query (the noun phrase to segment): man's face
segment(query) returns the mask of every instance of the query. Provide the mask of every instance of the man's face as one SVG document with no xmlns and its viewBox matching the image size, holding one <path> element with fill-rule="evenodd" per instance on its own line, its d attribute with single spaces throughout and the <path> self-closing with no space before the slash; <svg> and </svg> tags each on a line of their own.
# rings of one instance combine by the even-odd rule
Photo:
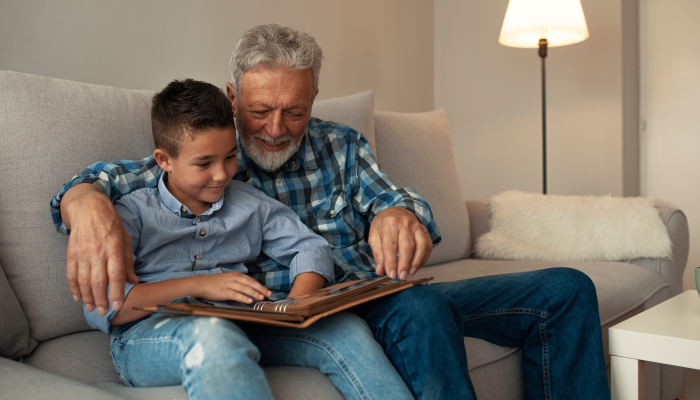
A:
<svg viewBox="0 0 700 400">
<path fill-rule="evenodd" d="M 299 147 L 310 116 L 313 99 L 316 95 L 313 91 L 313 76 L 310 69 L 291 73 L 285 66 L 275 69 L 259 68 L 253 71 L 248 71 L 243 74 L 240 84 L 240 97 L 237 104 L 234 90 L 231 84 L 227 84 L 227 92 L 232 104 L 242 145 L 249 157 L 261 168 L 268 171 L 278 171 L 295 153 Z"/>
</svg>

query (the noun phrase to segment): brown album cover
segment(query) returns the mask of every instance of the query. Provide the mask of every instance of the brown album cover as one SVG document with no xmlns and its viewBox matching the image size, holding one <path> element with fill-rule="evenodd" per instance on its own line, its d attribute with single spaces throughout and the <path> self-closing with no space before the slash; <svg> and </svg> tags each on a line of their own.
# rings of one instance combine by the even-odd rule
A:
<svg viewBox="0 0 700 400">
<path fill-rule="evenodd" d="M 322 318 L 381 297 L 398 292 L 429 281 L 433 279 L 432 277 L 408 281 L 392 281 L 386 276 L 362 280 L 347 282 L 327 287 L 305 295 L 274 301 L 261 301 L 250 307 L 240 306 L 218 306 L 202 304 L 178 303 L 149 307 L 133 308 L 142 311 L 155 312 L 185 315 L 194 315 L 220 317 L 241 321 L 296 328 L 305 328 Z"/>
</svg>

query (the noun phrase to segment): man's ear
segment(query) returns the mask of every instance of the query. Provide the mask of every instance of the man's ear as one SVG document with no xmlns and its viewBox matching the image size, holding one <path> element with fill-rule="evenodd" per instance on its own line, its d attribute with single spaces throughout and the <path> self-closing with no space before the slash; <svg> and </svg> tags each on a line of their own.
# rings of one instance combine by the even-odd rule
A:
<svg viewBox="0 0 700 400">
<path fill-rule="evenodd" d="M 158 164 L 164 171 L 168 172 L 172 172 L 172 157 L 168 153 L 161 149 L 154 149 L 153 155 L 155 159 Z"/>
<path fill-rule="evenodd" d="M 227 95 L 231 104 L 232 110 L 234 115 L 234 119 L 236 116 L 236 110 L 235 103 L 236 105 L 235 91 L 233 87 L 232 88 L 232 84 L 227 82 L 226 85 L 226 89 Z"/>
</svg>

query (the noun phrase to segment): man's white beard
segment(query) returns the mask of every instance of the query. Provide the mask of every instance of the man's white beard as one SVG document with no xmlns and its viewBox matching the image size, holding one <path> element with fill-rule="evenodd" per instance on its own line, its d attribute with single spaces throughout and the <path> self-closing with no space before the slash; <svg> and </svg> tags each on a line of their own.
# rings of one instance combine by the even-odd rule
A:
<svg viewBox="0 0 700 400">
<path fill-rule="evenodd" d="M 276 140 L 269 137 L 257 134 L 253 134 L 249 141 L 241 133 L 240 137 L 243 148 L 248 156 L 262 169 L 269 172 L 274 172 L 285 164 L 298 150 L 301 144 L 301 140 L 295 145 L 291 137 L 286 137 Z M 276 151 L 270 151 L 263 148 L 257 142 L 258 138 L 271 145 L 278 145 L 285 142 L 290 142 L 284 150 Z"/>
</svg>

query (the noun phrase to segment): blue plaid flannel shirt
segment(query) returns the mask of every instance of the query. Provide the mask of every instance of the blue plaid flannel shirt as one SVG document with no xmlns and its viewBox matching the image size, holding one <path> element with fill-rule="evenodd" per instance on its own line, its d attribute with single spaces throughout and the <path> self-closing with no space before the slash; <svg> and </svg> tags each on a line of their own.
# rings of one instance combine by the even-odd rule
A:
<svg viewBox="0 0 700 400">
<path fill-rule="evenodd" d="M 378 165 L 366 139 L 358 132 L 347 126 L 312 118 L 299 150 L 276 174 L 260 170 L 246 154 L 239 142 L 238 170 L 234 179 L 246 182 L 293 209 L 305 224 L 328 241 L 334 256 L 336 283 L 374 277 L 375 264 L 371 249 L 366 240 L 373 217 L 386 208 L 396 206 L 411 210 L 427 229 L 435 246 L 440 243 L 441 237 L 429 206 L 421 196 L 410 188 L 398 188 Z M 77 174 L 51 201 L 51 213 L 58 232 L 69 234 L 61 220 L 59 208 L 60 200 L 67 190 L 80 183 L 92 183 L 114 202 L 123 195 L 144 187 L 156 187 L 162 170 L 151 156 L 138 161 L 123 160 L 95 163 Z M 255 263 L 248 264 L 249 274 L 273 292 L 272 299 L 283 298 L 291 289 L 288 269 L 261 253 Z"/>
</svg>

